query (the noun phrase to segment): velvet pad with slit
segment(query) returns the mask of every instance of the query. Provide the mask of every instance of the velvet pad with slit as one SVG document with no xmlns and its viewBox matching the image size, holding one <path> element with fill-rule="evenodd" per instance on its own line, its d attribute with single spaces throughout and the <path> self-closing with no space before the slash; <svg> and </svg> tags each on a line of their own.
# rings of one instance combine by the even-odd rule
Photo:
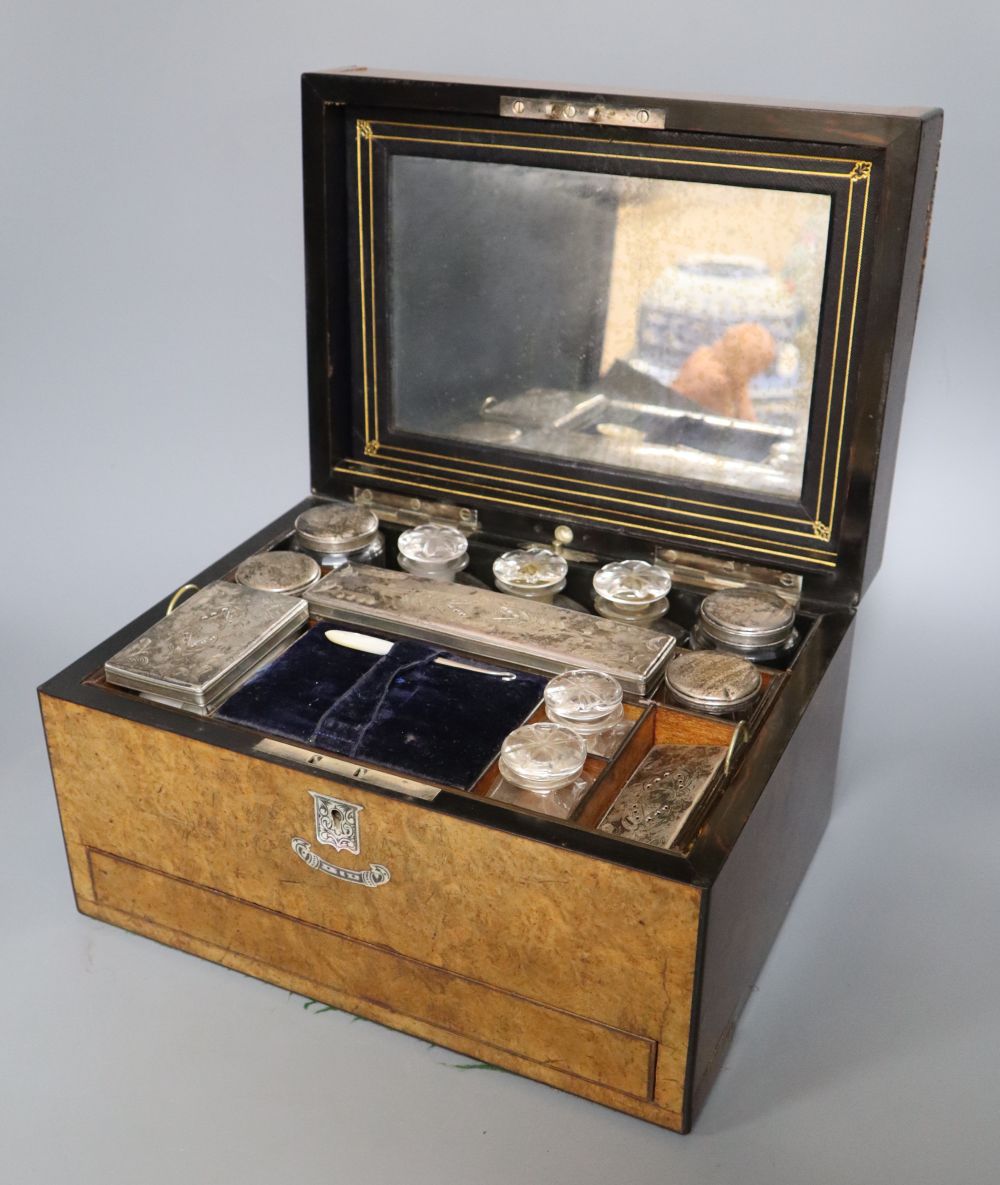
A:
<svg viewBox="0 0 1000 1185">
<path fill-rule="evenodd" d="M 398 640 L 385 656 L 372 655 L 335 644 L 325 638 L 329 623 L 314 627 L 233 694 L 217 712 L 216 717 L 415 777 L 467 790 L 496 755 L 505 736 L 525 721 L 540 701 L 546 680 L 530 674 L 506 672 L 500 677 L 485 663 L 482 673 L 436 663 L 434 659 L 451 655 L 423 643 Z M 475 661 L 459 659 L 474 667 Z"/>
</svg>

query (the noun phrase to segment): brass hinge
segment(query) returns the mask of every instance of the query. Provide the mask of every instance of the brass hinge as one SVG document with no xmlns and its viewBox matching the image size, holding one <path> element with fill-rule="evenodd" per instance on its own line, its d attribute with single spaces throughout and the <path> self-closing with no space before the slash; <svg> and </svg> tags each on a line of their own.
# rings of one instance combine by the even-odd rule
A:
<svg viewBox="0 0 1000 1185">
<path fill-rule="evenodd" d="M 466 534 L 473 534 L 479 527 L 478 513 L 475 509 L 372 489 L 355 487 L 352 496 L 354 502 L 375 512 L 380 521 L 405 526 L 412 526 L 430 522 L 454 526 Z"/>
<path fill-rule="evenodd" d="M 672 549 L 657 548 L 654 562 L 668 570 L 675 585 L 706 592 L 739 587 L 765 589 L 777 594 L 797 608 L 802 596 L 802 576 L 756 565 L 704 556 Z"/>
</svg>

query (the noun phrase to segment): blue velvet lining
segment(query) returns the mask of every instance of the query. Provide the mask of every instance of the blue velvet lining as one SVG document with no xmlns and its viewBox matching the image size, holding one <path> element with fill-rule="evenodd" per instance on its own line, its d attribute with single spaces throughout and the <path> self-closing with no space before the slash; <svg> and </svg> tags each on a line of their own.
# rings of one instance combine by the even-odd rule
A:
<svg viewBox="0 0 1000 1185">
<path fill-rule="evenodd" d="M 332 643 L 324 637 L 329 625 L 317 625 L 234 693 L 216 713 L 218 718 L 443 785 L 467 789 L 495 757 L 505 736 L 525 721 L 541 699 L 546 680 L 530 674 L 506 672 L 504 677 L 448 666 L 434 661 L 447 653 L 422 643 L 398 640 L 385 656 L 371 655 Z"/>
</svg>

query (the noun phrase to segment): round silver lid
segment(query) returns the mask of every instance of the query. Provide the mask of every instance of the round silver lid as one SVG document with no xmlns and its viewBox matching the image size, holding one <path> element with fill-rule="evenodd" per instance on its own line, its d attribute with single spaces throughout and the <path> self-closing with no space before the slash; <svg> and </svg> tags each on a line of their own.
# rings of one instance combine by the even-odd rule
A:
<svg viewBox="0 0 1000 1185">
<path fill-rule="evenodd" d="M 552 722 L 564 725 L 582 733 L 599 731 L 621 719 L 623 713 L 621 684 L 612 676 L 602 671 L 586 669 L 572 669 L 548 681 L 544 694 L 547 715 Z"/>
<path fill-rule="evenodd" d="M 499 767 L 502 776 L 518 787 L 541 793 L 547 793 L 571 784 L 584 768 L 588 749 L 583 738 L 569 728 L 553 723 L 534 723 L 518 728 L 508 735 L 501 748 Z"/>
<path fill-rule="evenodd" d="M 397 545 L 400 563 L 403 568 L 416 574 L 449 574 L 457 572 L 467 565 L 468 539 L 458 528 L 447 525 L 427 523 L 406 530 L 399 537 Z"/>
<path fill-rule="evenodd" d="M 686 705 L 703 711 L 722 712 L 741 708 L 751 702 L 760 690 L 762 679 L 759 670 L 747 659 L 717 651 L 680 651 L 666 667 L 665 681 L 668 688 L 679 701 Z"/>
<path fill-rule="evenodd" d="M 790 636 L 794 628 L 795 618 L 794 608 L 777 594 L 768 591 L 742 588 L 721 590 L 704 597 L 699 612 L 700 623 L 705 634 L 710 638 L 736 648 L 753 649 L 780 643 Z"/>
<path fill-rule="evenodd" d="M 321 572 L 319 564 L 311 557 L 301 552 L 287 551 L 271 551 L 249 557 L 240 563 L 235 572 L 235 580 L 242 585 L 264 591 L 293 594 L 297 594 L 307 589 L 319 579 Z"/>
<path fill-rule="evenodd" d="M 379 521 L 374 512 L 361 506 L 333 503 L 310 508 L 298 516 L 295 522 L 295 530 L 300 544 L 309 550 L 322 554 L 334 554 L 349 553 L 363 549 L 373 541 L 378 531 Z"/>
<path fill-rule="evenodd" d="M 503 591 L 527 596 L 553 594 L 565 588 L 568 564 L 563 557 L 548 549 L 539 546 L 505 552 L 493 562 L 493 572 L 497 587 Z"/>
<path fill-rule="evenodd" d="M 671 577 L 667 571 L 646 561 L 638 560 L 627 560 L 605 564 L 593 577 L 593 588 L 596 594 L 614 606 L 636 610 L 647 610 L 658 602 L 664 601 L 671 588 Z"/>
</svg>

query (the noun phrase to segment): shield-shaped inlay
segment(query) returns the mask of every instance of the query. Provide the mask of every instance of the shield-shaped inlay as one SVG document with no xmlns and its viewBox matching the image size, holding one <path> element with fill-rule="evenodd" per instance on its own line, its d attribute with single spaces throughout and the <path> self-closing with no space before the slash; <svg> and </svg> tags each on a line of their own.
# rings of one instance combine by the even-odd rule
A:
<svg viewBox="0 0 1000 1185">
<path fill-rule="evenodd" d="M 316 837 L 319 843 L 331 846 L 338 851 L 345 851 L 355 854 L 360 854 L 360 834 L 359 813 L 363 807 L 310 791 L 315 804 L 315 827 Z"/>
</svg>

